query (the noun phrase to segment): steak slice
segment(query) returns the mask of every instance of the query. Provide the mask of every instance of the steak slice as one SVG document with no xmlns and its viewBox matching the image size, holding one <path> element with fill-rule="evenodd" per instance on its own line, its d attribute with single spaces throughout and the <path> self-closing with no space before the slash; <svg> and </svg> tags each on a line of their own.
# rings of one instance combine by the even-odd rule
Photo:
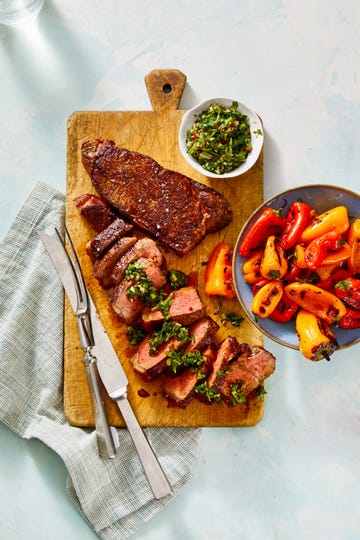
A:
<svg viewBox="0 0 360 540">
<path fill-rule="evenodd" d="M 192 398 L 194 394 L 194 390 L 196 385 L 199 380 L 199 373 L 191 368 L 187 368 L 184 372 L 177 376 L 166 376 L 163 383 L 163 394 L 170 402 L 174 402 L 178 407 L 185 408 Z M 214 361 L 216 354 L 214 349 L 212 346 L 208 346 L 202 353 L 202 355 L 204 362 L 200 372 L 201 375 L 206 375 L 209 369 L 209 367 Z"/>
<path fill-rule="evenodd" d="M 137 296 L 130 298 L 127 293 L 128 289 L 137 281 L 123 279 L 116 287 L 110 299 L 110 305 L 117 315 L 127 324 L 132 324 L 145 306 L 145 303 Z M 145 271 L 147 277 L 154 285 L 157 290 L 164 286 L 166 282 L 166 277 L 158 266 L 149 260 L 140 258 L 138 261 Z"/>
<path fill-rule="evenodd" d="M 190 325 L 189 330 L 189 335 L 193 337 L 190 343 L 187 348 L 187 350 L 191 350 L 195 349 L 202 350 L 213 343 L 215 335 L 219 328 L 219 326 L 211 317 L 207 316 Z"/>
<path fill-rule="evenodd" d="M 176 338 L 171 339 L 160 347 L 156 353 L 152 354 L 150 353 L 151 336 L 147 336 L 140 344 L 137 351 L 130 360 L 131 363 L 135 371 L 144 379 L 148 381 L 160 376 L 166 365 L 167 353 L 171 348 L 176 348 L 180 345 L 180 341 Z"/>
<path fill-rule="evenodd" d="M 116 218 L 108 227 L 103 230 L 93 239 L 87 244 L 86 250 L 88 254 L 92 260 L 98 259 L 115 241 L 124 236 L 132 231 L 133 227 L 131 224 L 127 223 L 121 218 Z"/>
<path fill-rule="evenodd" d="M 171 304 L 169 308 L 169 315 L 172 320 L 182 325 L 188 326 L 203 317 L 205 313 L 203 305 L 198 292 L 196 288 L 191 286 L 187 286 L 174 291 L 169 296 L 171 299 Z M 146 329 L 150 329 L 158 325 L 164 321 L 165 315 L 161 310 L 147 307 L 142 311 L 142 323 Z"/>
<path fill-rule="evenodd" d="M 270 376 L 275 371 L 275 358 L 272 354 L 261 347 L 257 346 L 247 346 L 246 350 L 237 358 L 231 363 L 225 376 L 216 379 L 214 384 L 213 389 L 221 394 L 222 398 L 231 403 L 234 399 L 233 393 L 235 388 L 238 393 L 238 398 L 240 394 L 245 401 L 248 394 L 260 386 L 266 378 Z"/>
<path fill-rule="evenodd" d="M 123 237 L 118 240 L 105 254 L 102 258 L 96 261 L 93 268 L 93 273 L 96 279 L 98 279 L 101 284 L 104 288 L 109 288 L 114 285 L 112 278 L 112 273 L 114 266 L 121 256 L 129 250 L 136 243 L 137 239 L 136 237 Z"/>
<path fill-rule="evenodd" d="M 90 224 L 95 231 L 99 233 L 104 229 L 109 226 L 116 217 L 116 215 L 107 202 L 96 195 L 90 194 L 84 194 L 74 199 L 74 202 L 77 208 Z"/>
<path fill-rule="evenodd" d="M 164 257 L 157 245 L 151 238 L 141 238 L 117 261 L 112 270 L 112 280 L 114 284 L 118 284 L 124 277 L 127 266 L 140 258 L 147 259 L 151 261 L 159 267 L 163 265 L 164 261 Z"/>
<path fill-rule="evenodd" d="M 234 360 L 238 356 L 241 351 L 240 345 L 236 338 L 232 336 L 228 336 L 220 343 L 215 360 L 211 367 L 207 380 L 208 387 L 213 388 L 216 384 L 216 390 L 219 385 L 219 381 L 223 381 L 229 368 L 230 362 Z"/>
<path fill-rule="evenodd" d="M 219 193 L 211 188 L 177 172 L 162 167 L 152 158 L 140 153 L 117 147 L 112 140 L 95 139 L 82 143 L 82 162 L 89 175 L 97 192 L 128 221 L 157 240 L 161 244 L 178 255 L 184 255 L 197 246 L 208 232 L 214 232 L 228 225 L 233 217 L 229 202 Z"/>
</svg>

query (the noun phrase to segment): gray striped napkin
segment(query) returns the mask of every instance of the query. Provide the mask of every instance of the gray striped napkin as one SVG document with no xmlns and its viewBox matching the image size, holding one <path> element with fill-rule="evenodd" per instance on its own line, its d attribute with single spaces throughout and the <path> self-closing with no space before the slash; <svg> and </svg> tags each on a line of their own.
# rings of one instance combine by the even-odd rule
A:
<svg viewBox="0 0 360 540">
<path fill-rule="evenodd" d="M 171 497 L 158 501 L 153 498 L 127 430 L 119 429 L 120 447 L 116 458 L 112 460 L 99 459 L 94 430 L 72 427 L 67 423 L 63 410 L 62 378 L 63 316 L 63 291 L 54 269 L 36 233 L 40 230 L 53 234 L 54 226 L 60 226 L 64 218 L 64 196 L 44 183 L 38 183 L 28 197 L 0 246 L 0 419 L 11 429 L 25 439 L 37 438 L 60 456 L 68 469 L 67 490 L 73 502 L 100 538 L 111 540 L 130 537 L 170 501 Z M 172 486 L 175 496 L 191 477 L 192 469 L 196 462 L 200 433 L 200 429 L 172 428 L 152 428 L 146 430 L 147 436 Z"/>
</svg>

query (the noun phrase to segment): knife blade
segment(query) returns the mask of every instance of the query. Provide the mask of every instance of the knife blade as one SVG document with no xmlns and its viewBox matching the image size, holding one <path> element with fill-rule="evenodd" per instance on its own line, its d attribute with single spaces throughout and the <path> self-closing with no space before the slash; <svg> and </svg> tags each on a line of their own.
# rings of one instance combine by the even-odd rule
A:
<svg viewBox="0 0 360 540">
<path fill-rule="evenodd" d="M 117 405 L 131 437 L 151 488 L 156 499 L 160 499 L 172 493 L 171 487 L 152 448 L 141 427 L 127 398 L 127 392 L 128 378 L 115 351 L 108 335 L 101 321 L 91 296 L 88 291 L 91 319 L 94 341 L 93 352 L 97 359 L 97 367 L 100 377 L 107 392 Z M 76 301 L 76 293 L 70 268 L 65 262 L 66 256 L 63 252 L 60 240 L 41 231 L 40 236 L 43 243 L 48 252 L 60 278 L 72 306 Z"/>
</svg>

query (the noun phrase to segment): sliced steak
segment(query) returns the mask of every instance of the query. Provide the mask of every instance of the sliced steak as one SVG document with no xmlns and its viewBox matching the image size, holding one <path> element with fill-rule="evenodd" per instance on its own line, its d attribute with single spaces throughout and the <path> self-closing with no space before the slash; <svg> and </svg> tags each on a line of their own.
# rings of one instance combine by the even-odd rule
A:
<svg viewBox="0 0 360 540">
<path fill-rule="evenodd" d="M 128 251 L 131 247 L 135 245 L 137 238 L 135 237 L 123 237 L 118 240 L 105 254 L 102 258 L 95 262 L 93 269 L 93 274 L 99 281 L 104 288 L 109 288 L 114 285 L 112 278 L 112 273 L 114 266 L 122 255 Z"/>
<path fill-rule="evenodd" d="M 116 217 L 116 215 L 109 205 L 104 199 L 92 194 L 84 194 L 74 199 L 74 202 L 77 208 L 90 224 L 95 231 L 99 233 L 104 229 L 107 228 Z"/>
<path fill-rule="evenodd" d="M 120 218 L 116 218 L 110 225 L 103 230 L 93 239 L 89 242 L 86 249 L 88 253 L 92 260 L 99 259 L 104 252 L 113 244 L 120 238 L 128 234 L 133 230 L 133 226 Z"/>
<path fill-rule="evenodd" d="M 184 408 L 189 403 L 193 396 L 195 387 L 199 379 L 199 373 L 188 367 L 182 374 L 175 376 L 166 376 L 163 383 L 163 395 L 170 401 L 176 403 L 177 406 Z M 216 354 L 214 348 L 209 345 L 202 353 L 204 361 L 203 365 L 200 371 L 200 375 L 206 375 L 209 369 L 209 367 L 214 361 Z"/>
<path fill-rule="evenodd" d="M 140 258 L 147 259 L 160 267 L 164 264 L 164 257 L 157 245 L 151 238 L 141 238 L 120 258 L 118 260 L 112 270 L 112 280 L 114 284 L 118 284 L 124 277 L 127 266 Z"/>
<path fill-rule="evenodd" d="M 245 398 L 251 392 L 260 386 L 266 378 L 270 376 L 275 371 L 275 358 L 271 353 L 260 347 L 256 346 L 252 347 L 248 346 L 248 352 L 243 353 L 231 363 L 225 377 L 216 378 L 213 389 L 221 394 L 222 398 L 229 402 L 233 401 L 234 397 L 232 393 L 234 389 L 241 392 L 241 395 Z"/>
<path fill-rule="evenodd" d="M 81 151 L 83 164 L 88 173 L 97 192 L 127 220 L 154 238 L 161 244 L 179 255 L 184 255 L 197 246 L 207 233 L 219 230 L 231 222 L 232 212 L 228 201 L 218 192 L 177 172 L 163 168 L 149 156 L 117 147 L 113 141 L 97 139 L 83 143 Z"/>
<path fill-rule="evenodd" d="M 241 351 L 240 345 L 236 338 L 232 336 L 228 336 L 219 345 L 215 361 L 211 367 L 207 380 L 208 387 L 212 389 L 216 383 L 216 388 L 221 383 L 218 381 L 223 381 L 229 368 L 229 364 L 238 356 Z"/>
<path fill-rule="evenodd" d="M 152 380 L 161 374 L 166 365 L 167 352 L 172 348 L 177 348 L 180 344 L 179 339 L 173 338 L 161 346 L 155 354 L 151 354 L 150 350 L 151 336 L 147 336 L 140 344 L 137 351 L 133 356 L 130 361 L 132 363 L 134 370 L 146 380 Z"/>
<path fill-rule="evenodd" d="M 116 287 L 110 299 L 110 305 L 117 315 L 127 324 L 132 324 L 145 306 L 145 303 L 137 296 L 130 298 L 127 293 L 127 292 L 132 285 L 136 283 L 136 280 L 129 280 L 123 279 Z M 154 285 L 157 290 L 164 286 L 166 282 L 166 277 L 158 266 L 146 259 L 138 259 L 138 263 L 144 268 L 147 277 Z"/>
<path fill-rule="evenodd" d="M 169 310 L 169 314 L 171 319 L 179 324 L 188 326 L 195 322 L 203 317 L 205 313 L 203 305 L 196 287 L 188 286 L 174 291 L 170 294 L 171 302 Z M 142 313 L 142 322 L 145 328 L 150 329 L 158 325 L 164 321 L 165 315 L 161 310 L 153 309 L 146 307 Z"/>
<path fill-rule="evenodd" d="M 214 342 L 215 335 L 219 328 L 219 326 L 211 317 L 207 316 L 203 318 L 190 325 L 189 329 L 189 333 L 192 337 L 192 342 L 188 345 L 187 350 L 197 349 L 201 351 L 207 347 Z"/>
</svg>

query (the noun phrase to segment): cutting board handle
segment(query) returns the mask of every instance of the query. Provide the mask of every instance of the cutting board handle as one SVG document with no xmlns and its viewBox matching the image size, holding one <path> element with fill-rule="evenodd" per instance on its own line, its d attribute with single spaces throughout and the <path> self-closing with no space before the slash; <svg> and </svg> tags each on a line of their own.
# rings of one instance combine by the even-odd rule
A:
<svg viewBox="0 0 360 540">
<path fill-rule="evenodd" d="M 173 109 L 173 111 L 177 109 L 183 92 L 186 81 L 186 76 L 181 71 L 173 69 L 158 69 L 150 72 L 145 78 L 145 82 L 152 107 L 155 112 L 161 112 Z"/>
</svg>

